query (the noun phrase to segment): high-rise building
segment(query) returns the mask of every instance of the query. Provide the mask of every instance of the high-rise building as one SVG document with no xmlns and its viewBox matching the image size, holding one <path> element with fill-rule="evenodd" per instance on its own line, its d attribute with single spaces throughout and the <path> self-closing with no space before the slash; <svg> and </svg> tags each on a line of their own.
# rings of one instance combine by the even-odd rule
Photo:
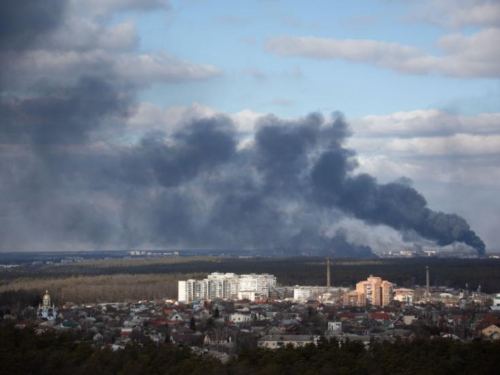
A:
<svg viewBox="0 0 500 375">
<path fill-rule="evenodd" d="M 211 300 L 217 298 L 228 300 L 237 299 L 245 299 L 255 300 L 256 298 L 269 296 L 269 289 L 276 286 L 276 279 L 273 275 L 263 274 L 259 275 L 255 274 L 243 275 L 240 276 L 233 273 L 211 273 L 206 279 L 200 280 L 191 279 L 178 282 L 178 300 L 188 302 L 200 300 Z"/>
<path fill-rule="evenodd" d="M 345 294 L 343 299 L 345 305 L 351 305 L 364 306 L 368 304 L 375 306 L 386 306 L 393 300 L 393 284 L 385 280 L 383 280 L 379 277 L 369 276 L 366 281 L 362 281 L 356 284 L 356 288 L 355 292 L 350 292 Z"/>
</svg>

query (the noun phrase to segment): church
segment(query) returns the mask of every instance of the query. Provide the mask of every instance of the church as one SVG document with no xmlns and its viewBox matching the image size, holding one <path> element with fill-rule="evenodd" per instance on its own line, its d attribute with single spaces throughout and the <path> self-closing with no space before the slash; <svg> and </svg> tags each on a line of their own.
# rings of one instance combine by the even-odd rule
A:
<svg viewBox="0 0 500 375">
<path fill-rule="evenodd" d="M 53 303 L 51 306 L 51 298 L 48 292 L 48 290 L 46 290 L 45 295 L 44 293 L 42 304 L 39 304 L 38 309 L 37 315 L 38 319 L 44 320 L 53 321 L 56 319 L 57 314 L 57 310 L 54 305 Z"/>
</svg>

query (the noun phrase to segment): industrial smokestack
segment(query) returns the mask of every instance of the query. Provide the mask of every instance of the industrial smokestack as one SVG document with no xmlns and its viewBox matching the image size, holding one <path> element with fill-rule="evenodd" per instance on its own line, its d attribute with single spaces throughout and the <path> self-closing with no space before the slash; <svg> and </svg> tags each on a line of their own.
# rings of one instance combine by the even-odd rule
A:
<svg viewBox="0 0 500 375">
<path fill-rule="evenodd" d="M 327 287 L 331 287 L 330 269 L 330 257 L 328 257 L 326 258 L 327 264 Z"/>
<path fill-rule="evenodd" d="M 429 299 L 430 297 L 430 283 L 429 270 L 429 266 L 426 266 L 426 298 Z"/>
</svg>

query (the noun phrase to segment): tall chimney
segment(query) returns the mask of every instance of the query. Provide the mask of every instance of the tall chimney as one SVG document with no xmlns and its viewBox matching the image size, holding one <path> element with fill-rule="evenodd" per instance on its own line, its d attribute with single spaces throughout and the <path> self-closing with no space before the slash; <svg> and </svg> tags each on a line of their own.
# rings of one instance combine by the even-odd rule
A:
<svg viewBox="0 0 500 375">
<path fill-rule="evenodd" d="M 327 287 L 331 287 L 330 270 L 330 257 L 328 257 L 326 258 L 327 264 Z"/>
<path fill-rule="evenodd" d="M 429 299 L 430 297 L 430 283 L 429 270 L 429 266 L 426 266 L 426 298 Z"/>
</svg>

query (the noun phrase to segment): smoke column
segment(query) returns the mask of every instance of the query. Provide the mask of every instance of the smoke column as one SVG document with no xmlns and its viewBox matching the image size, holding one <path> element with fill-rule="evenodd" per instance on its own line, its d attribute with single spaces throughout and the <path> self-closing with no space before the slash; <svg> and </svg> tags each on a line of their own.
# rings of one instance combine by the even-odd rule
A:
<svg viewBox="0 0 500 375">
<path fill-rule="evenodd" d="M 96 59 L 89 65 L 80 65 L 68 75 L 50 75 L 39 68 L 22 71 L 24 65 L 35 60 L 40 51 L 60 53 L 60 48 L 67 48 L 66 52 L 77 53 L 79 46 L 54 44 L 54 36 L 68 24 L 68 2 L 61 0 L 26 0 L 21 7 L 18 1 L 7 0 L 0 15 L 0 180 L 0 251 L 160 247 L 277 248 L 292 252 L 310 249 L 319 249 L 337 256 L 372 256 L 371 247 L 349 242 L 346 228 L 331 228 L 343 218 L 355 218 L 370 225 L 385 225 L 403 233 L 415 233 L 442 246 L 462 241 L 484 255 L 485 245 L 464 219 L 456 215 L 433 211 L 419 192 L 403 183 L 380 184 L 370 175 L 356 173 L 356 153 L 343 145 L 351 133 L 344 117 L 337 112 L 327 119 L 316 113 L 292 121 L 270 116 L 260 119 L 252 135 L 239 133 L 229 117 L 222 115 L 186 120 L 182 127 L 168 129 L 169 119 L 158 125 L 158 131 L 130 132 L 126 124 L 137 105 L 137 95 L 144 87 L 116 68 L 113 59 Z M 102 46 L 92 44 L 95 38 L 88 38 L 86 49 L 102 52 Z M 126 2 L 128 6 L 141 7 L 143 2 Z"/>
</svg>

